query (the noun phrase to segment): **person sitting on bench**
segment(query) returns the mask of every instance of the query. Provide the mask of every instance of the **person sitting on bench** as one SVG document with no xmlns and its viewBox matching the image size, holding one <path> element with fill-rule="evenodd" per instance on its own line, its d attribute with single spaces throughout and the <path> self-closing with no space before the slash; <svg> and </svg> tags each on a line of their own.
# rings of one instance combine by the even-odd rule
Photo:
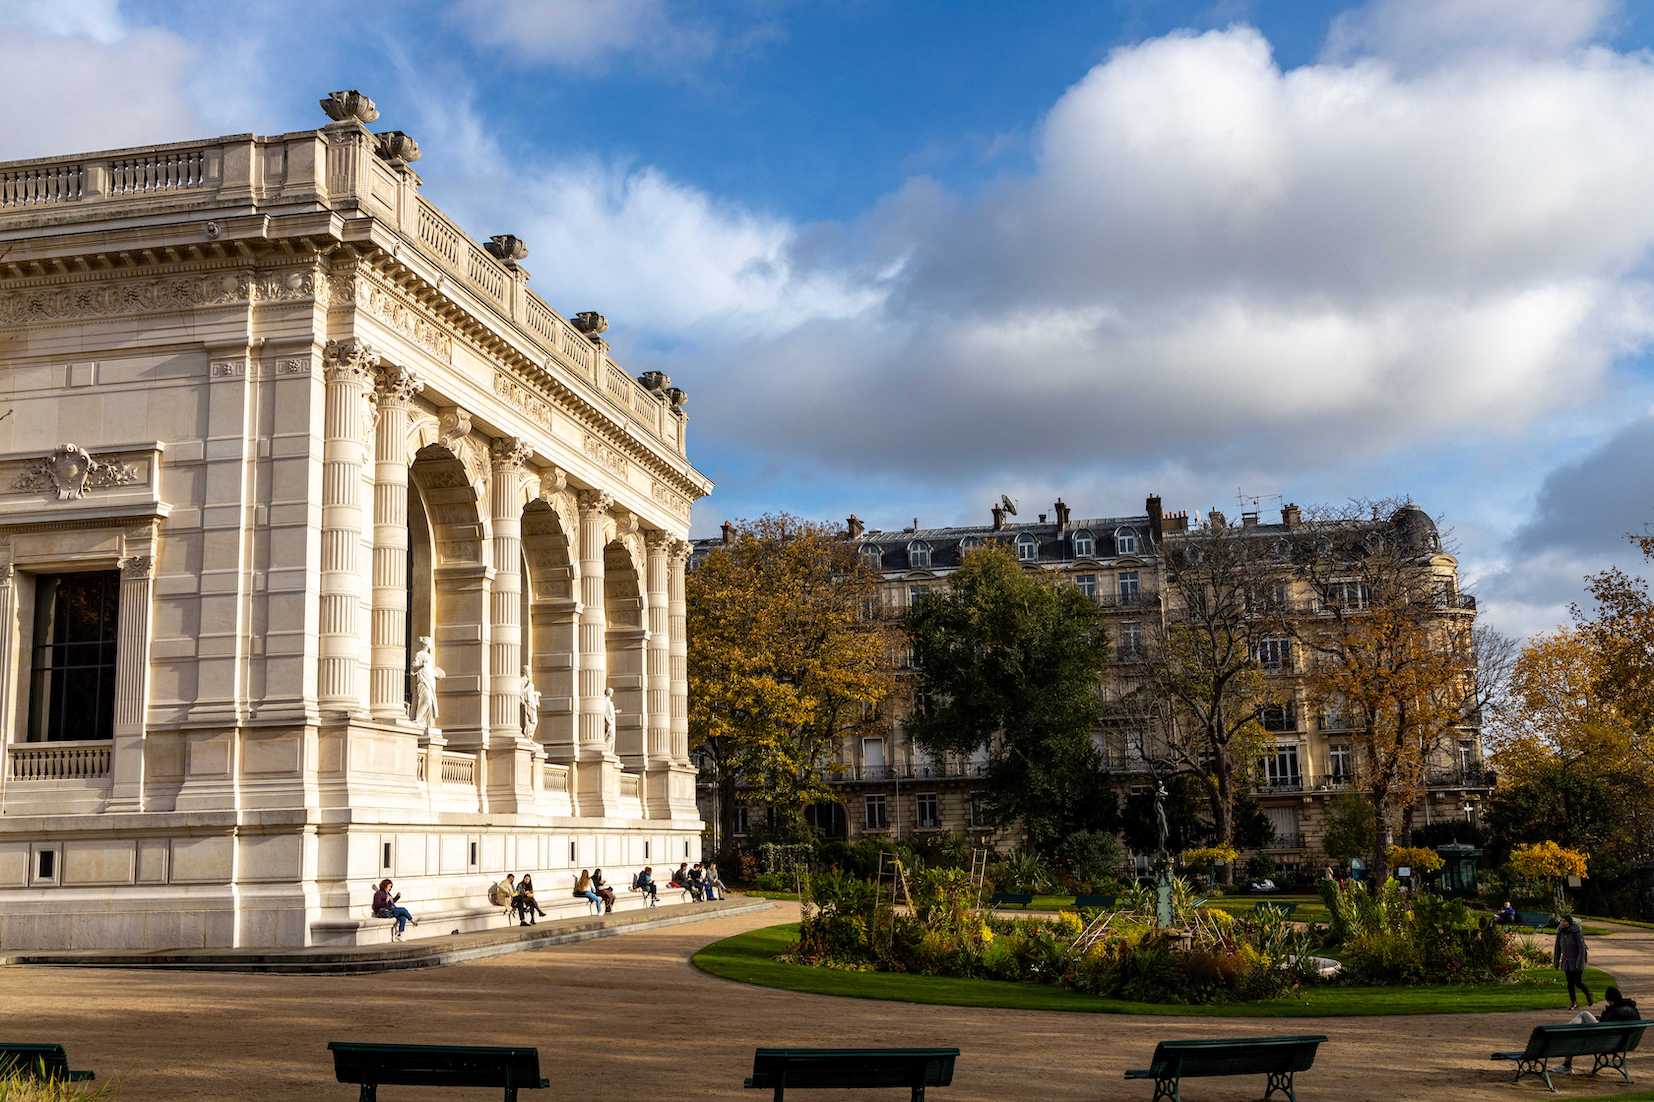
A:
<svg viewBox="0 0 1654 1102">
<path fill-rule="evenodd" d="M 602 870 L 600 868 L 592 870 L 592 889 L 604 903 L 604 913 L 612 913 L 615 900 L 615 894 L 612 888 L 608 886 L 603 877 Z"/>
<path fill-rule="evenodd" d="M 546 917 L 546 913 L 539 907 L 535 898 L 531 874 L 525 873 L 518 885 L 517 891 L 513 901 L 515 909 L 519 917 L 519 924 L 524 926 L 537 923 L 537 919 L 532 916 Z"/>
<path fill-rule="evenodd" d="M 488 897 L 491 904 L 500 908 L 503 915 L 508 917 L 514 912 L 517 890 L 515 874 L 508 873 L 502 881 L 490 885 Z"/>
<path fill-rule="evenodd" d="M 573 893 L 574 897 L 583 897 L 601 912 L 602 906 L 602 900 L 593 889 L 593 881 L 589 870 L 583 869 L 577 879 Z"/>
<path fill-rule="evenodd" d="M 632 888 L 648 896 L 652 903 L 656 901 L 658 894 L 657 887 L 652 876 L 652 867 L 646 866 L 633 878 Z"/>
<path fill-rule="evenodd" d="M 1512 925 L 1517 923 L 1517 913 L 1512 903 L 1507 900 L 1501 909 L 1495 913 L 1495 924 Z"/>
<path fill-rule="evenodd" d="M 1588 1010 L 1580 1012 L 1566 1023 L 1571 1025 L 1594 1024 L 1601 1022 L 1635 1021 L 1641 1018 L 1636 1002 L 1625 998 L 1617 986 L 1610 986 L 1605 989 L 1605 1006 L 1600 1016 L 1594 1014 Z M 1561 1069 L 1562 1074 L 1571 1074 L 1573 1056 L 1564 1059 Z"/>
<path fill-rule="evenodd" d="M 374 895 L 371 907 L 373 916 L 380 918 L 393 919 L 397 922 L 392 932 L 392 941 L 402 940 L 405 927 L 410 923 L 417 926 L 418 922 L 406 908 L 398 905 L 400 894 L 391 894 L 393 881 L 387 878 L 381 881 Z"/>
<path fill-rule="evenodd" d="M 716 863 L 711 863 L 706 868 L 704 879 L 708 899 L 713 900 L 724 898 L 726 894 L 725 886 L 718 875 Z"/>
<path fill-rule="evenodd" d="M 692 885 L 687 862 L 683 862 L 672 875 L 669 884 L 669 888 L 676 888 L 690 892 L 692 900 L 698 901 L 700 897 L 699 885 Z"/>
<path fill-rule="evenodd" d="M 692 898 L 698 901 L 706 898 L 706 887 L 703 867 L 697 862 L 689 872 L 689 886 Z"/>
</svg>

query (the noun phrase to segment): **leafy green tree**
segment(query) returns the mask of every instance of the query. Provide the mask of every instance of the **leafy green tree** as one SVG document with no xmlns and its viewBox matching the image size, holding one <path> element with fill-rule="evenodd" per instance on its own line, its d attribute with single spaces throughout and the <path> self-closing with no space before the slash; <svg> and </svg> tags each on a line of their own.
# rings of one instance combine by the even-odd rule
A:
<svg viewBox="0 0 1654 1102">
<path fill-rule="evenodd" d="M 919 698 L 928 702 L 911 719 L 911 731 L 919 745 L 936 752 L 970 753 L 988 747 L 988 814 L 999 825 L 1020 825 L 1034 851 L 1051 856 L 1063 839 L 1078 831 L 1114 830 L 1118 811 L 1095 738 L 1103 717 L 1100 681 L 1108 662 L 1102 610 L 1077 589 L 1022 567 L 1007 548 L 990 547 L 969 553 L 946 587 L 931 591 L 910 610 L 906 624 L 912 646 Z"/>
<path fill-rule="evenodd" d="M 834 798 L 824 778 L 843 737 L 869 724 L 874 708 L 890 691 L 887 626 L 860 617 L 861 603 L 875 593 L 879 577 L 862 563 L 835 527 L 781 514 L 738 523 L 733 541 L 714 550 L 686 579 L 690 736 L 721 794 L 722 838 L 733 839 L 737 799 L 775 809 L 781 837 L 803 837 L 805 807 Z"/>
<path fill-rule="evenodd" d="M 1327 857 L 1336 863 L 1346 865 L 1356 858 L 1370 859 L 1374 842 L 1372 802 L 1360 792 L 1344 792 L 1333 798 L 1327 805 L 1322 847 Z"/>
</svg>

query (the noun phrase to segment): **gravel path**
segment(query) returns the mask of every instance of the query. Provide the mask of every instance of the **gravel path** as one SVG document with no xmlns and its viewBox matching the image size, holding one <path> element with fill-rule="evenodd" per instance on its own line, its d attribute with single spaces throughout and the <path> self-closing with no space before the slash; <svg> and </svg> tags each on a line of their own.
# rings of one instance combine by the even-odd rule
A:
<svg viewBox="0 0 1654 1102">
<path fill-rule="evenodd" d="M 638 1099 L 755 1098 L 740 1086 L 756 1045 L 955 1045 L 963 1049 L 953 1089 L 935 1092 L 937 1100 L 1116 1099 L 1148 1101 L 1150 1084 L 1121 1081 L 1124 1068 L 1145 1065 L 1157 1038 L 1324 1032 L 1330 1037 L 1314 1069 L 1298 1080 L 1302 1101 L 1419 1099 L 1501 1102 L 1550 1096 L 1530 1080 L 1519 1087 L 1486 1059 L 1489 1052 L 1521 1043 L 1534 1023 L 1565 1020 L 1567 1012 L 1289 1020 L 1200 1020 L 935 1007 L 798 994 L 742 985 L 701 974 L 687 963 L 691 953 L 714 939 L 793 918 L 790 904 L 762 912 L 436 969 L 371 976 L 269 976 L 26 968 L 0 968 L 4 1039 L 63 1041 L 75 1066 L 91 1068 L 117 1087 L 116 1101 L 208 1099 L 354 1099 L 354 1089 L 334 1083 L 327 1040 L 536 1044 L 554 1089 L 522 1097 Z M 1629 930 L 1591 941 L 1592 963 L 1617 974 L 1628 992 L 1654 1004 L 1654 930 Z M 1236 1102 L 1260 1098 L 1263 1083 L 1239 1079 L 1192 1081 L 1184 1087 L 1185 1102 Z M 486 1098 L 488 1093 L 385 1089 L 387 1101 Z M 1624 1089 L 1582 1078 L 1565 1095 L 1611 1097 Z M 1632 1058 L 1633 1078 L 1654 1083 L 1654 1054 Z M 844 1099 L 895 1098 L 896 1092 L 845 1092 Z M 805 1095 L 813 1102 L 833 1102 L 837 1091 Z"/>
</svg>

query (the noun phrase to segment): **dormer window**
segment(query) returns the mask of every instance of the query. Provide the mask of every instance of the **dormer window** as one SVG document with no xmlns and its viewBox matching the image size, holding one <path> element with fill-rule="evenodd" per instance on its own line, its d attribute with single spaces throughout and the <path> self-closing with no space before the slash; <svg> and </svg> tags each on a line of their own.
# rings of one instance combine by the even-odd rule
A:
<svg viewBox="0 0 1654 1102">
<path fill-rule="evenodd" d="M 910 542 L 907 548 L 910 568 L 919 569 L 929 568 L 931 564 L 931 545 L 924 541 L 917 540 Z"/>
<path fill-rule="evenodd" d="M 865 564 L 872 569 L 876 570 L 880 569 L 882 558 L 882 550 L 878 545 L 868 544 L 862 546 L 859 552 Z"/>
<path fill-rule="evenodd" d="M 1089 530 L 1082 529 L 1073 534 L 1073 550 L 1075 558 L 1088 557 L 1094 557 L 1096 542 L 1093 533 Z"/>
<path fill-rule="evenodd" d="M 1032 534 L 1024 533 L 1016 538 L 1016 551 L 1018 560 L 1024 562 L 1032 562 L 1037 560 L 1038 554 L 1038 546 L 1036 538 Z"/>
<path fill-rule="evenodd" d="M 1126 526 L 1116 530 L 1115 536 L 1116 550 L 1118 555 L 1135 555 L 1138 551 L 1139 542 L 1137 532 L 1133 529 Z"/>
<path fill-rule="evenodd" d="M 959 545 L 961 552 L 971 551 L 978 548 L 981 544 L 981 540 L 975 536 L 967 536 L 962 539 Z"/>
</svg>

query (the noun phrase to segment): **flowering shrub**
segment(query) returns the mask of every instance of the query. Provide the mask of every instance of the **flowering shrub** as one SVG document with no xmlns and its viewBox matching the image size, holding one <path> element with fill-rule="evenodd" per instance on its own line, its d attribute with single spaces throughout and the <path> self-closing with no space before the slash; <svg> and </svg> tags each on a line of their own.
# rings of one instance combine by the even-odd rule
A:
<svg viewBox="0 0 1654 1102">
<path fill-rule="evenodd" d="M 1226 845 L 1213 845 L 1193 848 L 1185 851 L 1180 855 L 1184 866 L 1202 868 L 1209 866 L 1230 864 L 1238 859 L 1239 853 L 1234 847 Z"/>
<path fill-rule="evenodd" d="M 1409 867 L 1419 872 L 1430 873 L 1443 869 L 1444 861 L 1434 850 L 1424 847 L 1418 847 L 1391 845 L 1387 852 L 1388 862 L 1391 868 Z"/>
<path fill-rule="evenodd" d="M 1404 896 L 1392 878 L 1370 893 L 1362 884 L 1322 881 L 1321 892 L 1329 912 L 1328 942 L 1343 948 L 1342 981 L 1367 984 L 1476 983 L 1503 980 L 1515 972 L 1521 960 L 1513 936 L 1493 923 L 1491 916 L 1473 911 L 1461 901 L 1429 895 Z"/>
</svg>

